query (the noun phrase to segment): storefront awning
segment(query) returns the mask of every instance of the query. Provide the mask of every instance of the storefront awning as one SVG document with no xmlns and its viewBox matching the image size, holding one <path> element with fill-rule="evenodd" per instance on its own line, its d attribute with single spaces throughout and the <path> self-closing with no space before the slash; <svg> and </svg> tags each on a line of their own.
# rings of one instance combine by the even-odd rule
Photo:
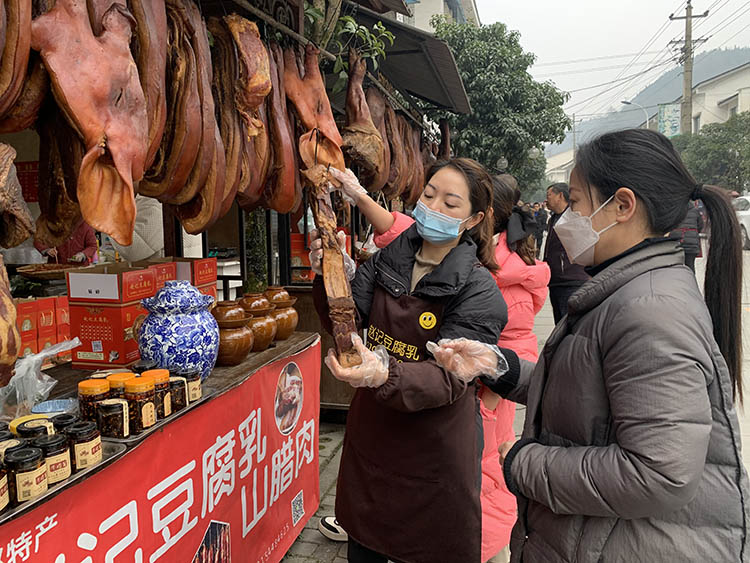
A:
<svg viewBox="0 0 750 563">
<path fill-rule="evenodd" d="M 412 16 L 406 4 L 410 3 L 403 0 L 355 0 L 355 3 L 381 14 L 392 11 L 408 16 Z"/>
<path fill-rule="evenodd" d="M 355 16 L 360 23 L 369 27 L 380 21 L 395 35 L 394 45 L 386 48 L 386 57 L 379 70 L 396 88 L 428 102 L 437 107 L 458 113 L 471 114 L 471 106 L 453 56 L 446 42 L 422 30 L 382 16 L 374 11 L 360 7 Z"/>
</svg>

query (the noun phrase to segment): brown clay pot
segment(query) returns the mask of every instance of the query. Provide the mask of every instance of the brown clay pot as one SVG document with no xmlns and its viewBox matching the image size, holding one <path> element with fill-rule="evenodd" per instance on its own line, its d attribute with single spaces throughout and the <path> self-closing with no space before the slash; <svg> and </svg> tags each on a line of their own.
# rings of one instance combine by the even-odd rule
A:
<svg viewBox="0 0 750 563">
<path fill-rule="evenodd" d="M 265 290 L 265 295 L 271 304 L 276 305 L 279 309 L 279 303 L 283 303 L 289 300 L 290 296 L 286 290 L 281 286 L 270 286 Z"/>
<path fill-rule="evenodd" d="M 263 310 L 269 308 L 271 304 L 263 293 L 248 293 L 243 296 L 243 298 L 239 300 L 239 303 L 246 312 L 252 314 L 257 310 Z"/>
<path fill-rule="evenodd" d="M 245 360 L 254 343 L 254 332 L 248 325 L 252 318 L 249 316 L 239 319 L 217 321 L 219 325 L 219 349 L 217 361 L 217 365 L 228 366 L 238 365 Z"/>
<path fill-rule="evenodd" d="M 263 309 L 256 309 L 253 313 L 253 317 L 249 323 L 254 335 L 253 352 L 259 352 L 268 348 L 275 337 L 277 330 L 277 325 L 272 314 L 275 307 L 272 305 Z"/>
<path fill-rule="evenodd" d="M 280 300 L 276 300 L 276 309 L 272 312 L 277 325 L 277 329 L 276 340 L 284 340 L 290 337 L 298 325 L 299 317 L 297 311 L 292 307 L 296 302 L 297 298 L 290 298 L 284 301 Z"/>
<path fill-rule="evenodd" d="M 221 301 L 216 304 L 216 307 L 211 312 L 217 321 L 243 320 L 247 319 L 248 315 L 239 303 L 238 301 Z"/>
</svg>

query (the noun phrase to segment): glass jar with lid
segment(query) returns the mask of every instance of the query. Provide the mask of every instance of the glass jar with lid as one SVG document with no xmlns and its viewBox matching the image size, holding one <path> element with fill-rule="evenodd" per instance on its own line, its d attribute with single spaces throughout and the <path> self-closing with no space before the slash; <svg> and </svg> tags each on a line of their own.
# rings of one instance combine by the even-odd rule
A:
<svg viewBox="0 0 750 563">
<path fill-rule="evenodd" d="M 25 421 L 17 427 L 17 433 L 19 437 L 29 440 L 41 436 L 54 434 L 55 432 L 54 426 L 51 420 L 43 418 Z"/>
<path fill-rule="evenodd" d="M 110 383 L 105 379 L 88 379 L 78 383 L 78 394 L 80 418 L 86 421 L 96 421 L 96 402 L 109 398 Z"/>
<path fill-rule="evenodd" d="M 3 463 L 5 454 L 16 449 L 20 449 L 27 446 L 26 440 L 18 438 L 10 432 L 2 432 L 0 435 L 0 464 Z"/>
<path fill-rule="evenodd" d="M 97 424 L 102 436 L 113 438 L 122 439 L 126 438 L 130 435 L 129 412 L 128 402 L 124 399 L 107 399 L 97 404 Z"/>
<path fill-rule="evenodd" d="M 153 378 L 148 377 L 137 377 L 127 381 L 125 387 L 125 399 L 128 403 L 130 429 L 130 433 L 137 434 L 150 427 L 156 423 L 155 391 Z"/>
<path fill-rule="evenodd" d="M 8 480 L 8 476 L 6 471 L 4 467 L 0 466 L 0 514 L 9 504 L 10 500 Z"/>
<path fill-rule="evenodd" d="M 174 412 L 177 412 L 187 407 L 188 403 L 188 397 L 187 382 L 184 377 L 176 376 L 170 376 L 170 390 L 172 406 Z"/>
<path fill-rule="evenodd" d="M 41 449 L 46 462 L 48 484 L 51 485 L 64 480 L 70 477 L 72 469 L 71 464 L 70 453 L 66 436 L 62 434 L 55 434 L 51 435 L 44 435 L 34 439 L 31 443 L 32 446 Z"/>
<path fill-rule="evenodd" d="M 178 375 L 185 377 L 187 382 L 189 403 L 195 402 L 201 399 L 202 395 L 201 380 L 201 373 L 197 371 L 190 372 L 186 372 Z"/>
<path fill-rule="evenodd" d="M 31 447 L 24 447 L 7 453 L 4 459 L 5 467 L 8 473 L 9 493 L 11 504 L 15 506 L 44 494 L 48 490 L 47 471 L 42 449 Z"/>
<path fill-rule="evenodd" d="M 74 414 L 64 413 L 60 414 L 56 415 L 51 418 L 54 428 L 57 433 L 63 433 L 66 427 L 80 420 Z"/>
<path fill-rule="evenodd" d="M 125 382 L 137 376 L 131 372 L 123 372 L 109 375 L 106 379 L 109 382 L 110 388 L 109 398 L 116 399 L 122 399 L 124 396 Z"/>
<path fill-rule="evenodd" d="M 81 421 L 70 426 L 66 429 L 66 433 L 70 449 L 70 454 L 73 470 L 78 471 L 92 466 L 102 461 L 102 446 L 100 433 L 95 422 L 87 421 Z"/>
<path fill-rule="evenodd" d="M 170 378 L 169 371 L 165 369 L 148 370 L 142 374 L 143 378 L 149 377 L 154 380 L 155 390 L 155 403 L 157 420 L 163 419 L 171 415 L 172 411 L 170 388 L 169 379 Z"/>
</svg>

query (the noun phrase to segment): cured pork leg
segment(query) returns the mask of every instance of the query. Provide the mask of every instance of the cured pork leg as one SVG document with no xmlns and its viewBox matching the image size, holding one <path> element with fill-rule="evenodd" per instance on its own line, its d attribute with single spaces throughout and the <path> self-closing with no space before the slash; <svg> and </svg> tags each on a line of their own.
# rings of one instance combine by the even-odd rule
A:
<svg viewBox="0 0 750 563">
<path fill-rule="evenodd" d="M 362 361 L 351 340 L 351 334 L 356 332 L 356 311 L 351 289 L 344 267 L 344 258 L 336 237 L 336 216 L 331 204 L 329 189 L 330 181 L 327 166 L 317 165 L 302 172 L 305 184 L 309 189 L 311 208 L 314 216 L 314 220 L 322 241 L 323 255 L 322 263 L 324 283 L 332 326 L 332 333 L 337 350 L 339 363 L 344 367 L 358 366 Z"/>
<path fill-rule="evenodd" d="M 29 210 L 22 196 L 22 188 L 18 179 L 14 162 L 16 155 L 15 149 L 8 144 L 0 143 L 0 218 L 0 246 L 7 248 L 15 247 L 31 236 L 34 232 L 33 220 Z"/>
<path fill-rule="evenodd" d="M 381 191 L 387 183 L 390 173 L 391 153 L 390 148 L 390 144 L 387 139 L 387 135 L 385 122 L 386 102 L 384 97 L 378 89 L 374 87 L 370 87 L 366 93 L 366 100 L 372 119 L 374 125 L 380 134 L 382 142 L 382 166 L 378 174 L 372 177 L 368 185 L 366 186 L 368 190 L 375 192 Z"/>
<path fill-rule="evenodd" d="M 421 129 L 408 125 L 412 141 L 411 145 L 414 158 L 414 169 L 413 186 L 408 203 L 412 205 L 416 204 L 424 189 L 425 185 L 425 172 L 421 147 Z"/>
<path fill-rule="evenodd" d="M 363 83 L 367 68 L 366 61 L 358 56 L 354 49 L 350 49 L 349 56 L 349 78 L 346 102 L 347 125 L 343 129 L 343 142 L 342 146 L 347 162 L 350 167 L 356 166 L 359 170 L 365 186 L 372 190 L 373 179 L 377 179 L 385 167 L 383 149 L 383 140 L 378 130 L 374 125 L 371 113 L 366 100 L 363 88 Z"/>
<path fill-rule="evenodd" d="M 29 63 L 28 73 L 24 83 L 22 91 L 15 103 L 0 121 L 0 133 L 17 132 L 32 127 L 37 118 L 43 103 L 50 90 L 50 83 L 49 76 L 39 56 L 34 53 Z"/>
<path fill-rule="evenodd" d="M 237 195 L 238 204 L 244 209 L 249 211 L 256 207 L 263 193 L 272 165 L 273 157 L 268 116 L 269 97 L 259 108 L 259 117 L 264 127 L 259 130 L 257 135 L 246 142 L 242 163 L 242 178 Z"/>
<path fill-rule="evenodd" d="M 404 143 L 400 130 L 399 122 L 394 110 L 389 104 L 386 104 L 385 113 L 385 123 L 387 138 L 390 148 L 391 159 L 389 176 L 386 185 L 383 189 L 384 193 L 390 200 L 401 196 L 405 190 L 408 179 L 408 166 L 406 149 Z"/>
<path fill-rule="evenodd" d="M 441 140 L 437 156 L 437 160 L 449 160 L 451 157 L 451 148 L 450 127 L 447 119 L 441 118 L 439 124 L 441 134 Z"/>
<path fill-rule="evenodd" d="M 144 94 L 138 78 L 137 69 L 129 49 L 133 18 L 121 3 L 112 3 L 101 19 L 102 34 L 94 36 L 85 0 L 58 0 L 53 8 L 32 22 L 32 47 L 40 53 L 51 78 L 53 93 L 61 109 L 83 139 L 87 151 L 82 161 L 77 188 L 79 201 L 84 220 L 95 229 L 109 234 L 120 244 L 131 245 L 135 218 L 133 183 L 142 178 L 148 143 L 148 121 Z"/>
<path fill-rule="evenodd" d="M 413 200 L 415 191 L 417 189 L 421 190 L 423 186 L 416 187 L 416 175 L 417 155 L 414 149 L 411 127 L 404 115 L 400 114 L 397 117 L 399 134 L 403 143 L 406 160 L 406 168 L 405 174 L 406 178 L 404 191 L 400 194 L 402 199 L 407 204 Z"/>
<path fill-rule="evenodd" d="M 4 115 L 13 106 L 20 94 L 25 80 L 30 53 L 32 4 L 31 0 L 5 0 L 4 37 L 2 56 L 0 60 L 0 116 Z"/>
<path fill-rule="evenodd" d="M 128 5 L 136 23 L 134 47 L 134 56 L 145 97 L 149 128 L 148 133 L 149 142 L 144 167 L 148 168 L 153 162 L 160 146 L 167 116 L 166 94 L 167 26 L 165 0 L 128 0 Z"/>
<path fill-rule="evenodd" d="M 20 336 L 16 324 L 17 312 L 11 296 L 9 280 L 2 255 L 0 255 L 0 387 L 7 385 L 13 374 L 14 366 L 18 355 L 20 343 Z"/>
</svg>

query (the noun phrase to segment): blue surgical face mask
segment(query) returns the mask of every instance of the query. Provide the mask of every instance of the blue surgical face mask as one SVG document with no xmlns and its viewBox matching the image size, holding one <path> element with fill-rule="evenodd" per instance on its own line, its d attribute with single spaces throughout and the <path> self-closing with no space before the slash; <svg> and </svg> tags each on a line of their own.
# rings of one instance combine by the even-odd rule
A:
<svg viewBox="0 0 750 563">
<path fill-rule="evenodd" d="M 441 244 L 449 242 L 456 239 L 460 234 L 462 224 L 472 217 L 463 220 L 445 215 L 439 212 L 430 210 L 420 199 L 411 215 L 416 222 L 418 234 L 425 240 L 434 244 Z"/>
</svg>

